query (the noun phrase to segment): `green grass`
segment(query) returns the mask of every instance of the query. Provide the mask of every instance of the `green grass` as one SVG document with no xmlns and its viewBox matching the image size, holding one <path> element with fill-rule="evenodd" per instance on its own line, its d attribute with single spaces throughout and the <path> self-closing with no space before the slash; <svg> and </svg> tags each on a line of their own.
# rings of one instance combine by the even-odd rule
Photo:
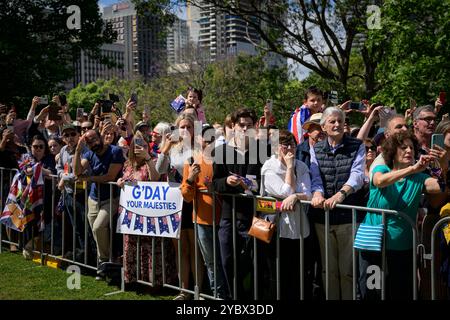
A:
<svg viewBox="0 0 450 320">
<path fill-rule="evenodd" d="M 175 291 L 171 290 L 164 290 L 159 293 L 163 295 L 153 295 L 144 286 L 142 292 L 128 291 L 107 296 L 105 294 L 121 290 L 119 287 L 110 285 L 104 281 L 96 281 L 94 276 L 82 275 L 80 280 L 81 288 L 71 290 L 67 288 L 67 280 L 70 275 L 64 270 L 51 268 L 46 266 L 42 266 L 32 261 L 26 261 L 20 253 L 11 253 L 3 251 L 0 255 L 0 300 L 93 300 L 163 300 L 172 299 Z"/>
</svg>

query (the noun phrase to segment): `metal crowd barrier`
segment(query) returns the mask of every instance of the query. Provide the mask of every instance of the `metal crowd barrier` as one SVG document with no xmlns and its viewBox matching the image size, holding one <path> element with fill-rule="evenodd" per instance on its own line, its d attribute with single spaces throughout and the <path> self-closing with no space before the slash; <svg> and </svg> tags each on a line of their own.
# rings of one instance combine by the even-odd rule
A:
<svg viewBox="0 0 450 320">
<path fill-rule="evenodd" d="M 44 252 L 44 245 L 42 232 L 40 251 L 33 251 L 41 255 L 42 263 L 45 257 L 50 257 L 93 270 L 97 270 L 98 266 L 88 264 L 88 245 L 89 237 L 88 233 L 90 228 L 88 221 L 88 184 L 84 190 L 85 205 L 84 242 L 84 257 L 82 262 L 76 260 L 76 199 L 77 189 L 74 185 L 73 203 L 72 252 L 72 258 L 65 258 L 65 238 L 66 212 L 62 214 L 62 248 L 61 256 L 55 254 L 54 246 L 55 236 L 55 223 L 54 219 L 57 176 L 53 175 L 48 177 L 52 182 L 52 202 L 51 237 L 50 252 Z M 180 237 L 178 241 L 178 286 L 167 283 L 165 247 L 163 237 L 161 243 L 162 286 L 188 293 L 193 294 L 195 299 L 205 298 L 210 299 L 217 299 L 217 289 L 216 272 L 214 272 L 214 280 L 215 288 L 211 288 L 214 294 L 210 295 L 201 292 L 199 285 L 199 270 L 198 249 L 197 210 L 194 205 L 194 225 L 195 253 L 194 290 L 182 288 L 181 275 L 182 266 L 181 252 L 183 245 Z M 357 227 L 356 218 L 356 211 L 382 213 L 383 223 L 386 227 L 386 214 L 399 216 L 405 219 L 411 226 L 413 233 L 413 299 L 417 300 L 417 279 L 416 275 L 417 265 L 415 250 L 417 246 L 417 233 L 415 224 L 406 214 L 392 210 L 387 210 L 356 206 L 342 205 L 337 205 L 337 208 L 348 209 L 352 210 L 352 238 L 354 242 Z M 223 196 L 231 196 L 233 204 L 232 213 L 233 273 L 233 282 L 231 295 L 233 299 L 237 299 L 237 241 L 236 218 L 236 197 L 252 199 L 254 204 L 253 215 L 257 215 L 255 202 L 259 199 L 275 201 L 276 199 L 271 197 L 251 196 L 244 194 L 219 194 Z M 136 258 L 136 271 L 138 282 L 147 285 L 154 286 L 156 261 L 155 257 L 156 237 L 152 237 L 152 271 L 149 282 L 141 280 L 140 267 L 141 263 L 140 259 L 141 241 L 138 235 Z M 325 291 L 326 299 L 329 299 L 329 236 L 330 232 L 329 211 L 325 210 Z M 114 235 L 113 222 L 116 212 L 112 213 L 113 189 L 117 184 L 110 181 L 109 186 L 110 229 L 109 238 L 110 242 L 109 261 L 113 261 L 113 239 Z M 280 234 L 278 228 L 275 238 L 271 240 L 276 242 L 276 298 L 280 299 L 281 290 L 280 285 Z M 254 299 L 258 301 L 258 271 L 258 240 L 254 237 L 253 242 L 254 257 L 253 266 L 253 283 Z M 304 239 L 301 235 L 299 240 L 300 280 L 300 299 L 304 299 L 305 295 L 304 270 Z M 357 260 L 356 249 L 352 247 L 353 299 L 357 299 Z M 216 251 L 217 233 L 214 204 L 213 208 L 213 246 L 214 270 L 217 271 L 217 259 L 218 255 Z M 384 301 L 386 296 L 385 289 L 385 278 L 386 256 L 384 242 L 382 254 L 382 262 L 381 297 Z M 3 239 L 2 228 L 0 228 L 0 254 L 2 250 L 1 244 L 13 244 L 21 247 L 20 241 L 16 243 Z M 12 170 L 5 168 L 0 168 L 0 177 L 3 183 L 4 170 L 9 170 L 9 185 L 12 180 Z M 432 260 L 432 280 L 433 300 L 435 287 L 434 260 Z M 433 235 L 442 223 L 450 221 L 450 217 L 440 220 L 433 229 Z M 0 188 L 1 207 L 2 211 L 5 197 L 3 188 Z M 301 201 L 301 206 L 310 206 L 310 201 Z M 213 202 L 215 204 L 218 195 L 212 192 Z M 300 234 L 302 234 L 301 226 L 305 222 L 301 219 L 300 228 Z M 434 254 L 434 235 L 432 241 L 432 249 Z M 32 244 L 34 250 L 34 233 Z M 296 210 L 301 210 L 299 205 Z M 385 235 L 382 239 L 385 243 Z M 205 276 L 205 281 L 209 280 Z M 299 216 L 303 219 L 303 215 Z"/>
<path fill-rule="evenodd" d="M 436 236 L 438 231 L 440 231 L 441 227 L 444 223 L 449 223 L 450 221 L 450 217 L 448 216 L 443 218 L 438 221 L 437 221 L 432 230 L 431 237 L 431 298 L 432 300 L 436 300 L 436 274 L 435 270 L 436 266 L 435 267 L 436 261 L 435 263 L 436 257 Z"/>
</svg>

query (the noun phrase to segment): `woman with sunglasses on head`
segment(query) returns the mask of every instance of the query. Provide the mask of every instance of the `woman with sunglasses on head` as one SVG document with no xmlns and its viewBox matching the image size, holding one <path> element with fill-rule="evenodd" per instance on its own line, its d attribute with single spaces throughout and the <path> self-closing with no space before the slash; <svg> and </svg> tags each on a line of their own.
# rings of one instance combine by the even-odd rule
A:
<svg viewBox="0 0 450 320">
<path fill-rule="evenodd" d="M 183 179 L 183 171 L 185 163 L 193 156 L 194 144 L 194 130 L 195 118 L 190 114 L 181 113 L 175 122 L 176 129 L 172 134 L 168 134 L 157 160 L 156 167 L 157 171 L 161 174 L 167 174 L 169 182 L 181 183 Z M 180 272 L 181 276 L 181 287 L 184 289 L 189 289 L 189 275 L 195 273 L 195 258 L 194 251 L 195 247 L 194 234 L 194 226 L 192 218 L 193 207 L 192 203 L 184 201 L 182 209 L 182 217 L 180 237 L 181 245 L 181 268 Z M 174 300 L 187 300 L 191 299 L 191 295 L 183 290 Z M 198 286 L 201 287 L 203 268 L 203 263 L 199 263 L 199 281 Z M 178 240 L 174 239 L 174 246 L 178 251 Z M 180 261 L 177 266 L 180 267 Z"/>
</svg>

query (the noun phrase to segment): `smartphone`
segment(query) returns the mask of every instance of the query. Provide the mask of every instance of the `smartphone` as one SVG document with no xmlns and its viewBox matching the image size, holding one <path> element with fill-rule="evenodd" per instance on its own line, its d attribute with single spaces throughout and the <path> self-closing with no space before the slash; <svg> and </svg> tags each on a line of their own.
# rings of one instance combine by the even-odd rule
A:
<svg viewBox="0 0 450 320">
<path fill-rule="evenodd" d="M 84 115 L 84 108 L 77 108 L 76 117 L 76 118 L 80 120 L 83 119 Z"/>
<path fill-rule="evenodd" d="M 39 97 L 39 103 L 40 105 L 44 105 L 48 104 L 48 97 L 46 96 L 43 96 Z"/>
<path fill-rule="evenodd" d="M 432 137 L 431 142 L 431 146 L 437 145 L 442 148 L 444 148 L 444 135 L 442 134 L 433 134 Z"/>
<path fill-rule="evenodd" d="M 138 137 L 134 139 L 135 145 L 142 147 L 144 147 L 145 144 L 143 139 L 142 138 L 138 138 Z"/>
<path fill-rule="evenodd" d="M 137 105 L 138 101 L 138 98 L 136 93 L 132 93 L 130 99 L 131 101 L 136 103 Z"/>
<path fill-rule="evenodd" d="M 67 103 L 67 99 L 65 95 L 58 95 L 60 103 L 61 106 L 65 106 Z"/>
<path fill-rule="evenodd" d="M 119 96 L 114 94 L 109 94 L 109 99 L 114 102 L 119 102 Z"/>
<path fill-rule="evenodd" d="M 439 99 L 443 105 L 446 103 L 446 93 L 445 91 L 441 91 L 439 94 Z"/>
<path fill-rule="evenodd" d="M 194 164 L 194 158 L 192 157 L 191 156 L 188 160 L 189 164 L 192 165 Z"/>
<path fill-rule="evenodd" d="M 110 113 L 113 105 L 113 101 L 109 100 L 102 100 L 101 103 L 101 113 Z"/>
<path fill-rule="evenodd" d="M 267 99 L 266 104 L 269 108 L 270 112 L 272 112 L 273 108 L 273 103 L 272 99 Z"/>
<path fill-rule="evenodd" d="M 356 110 L 360 110 L 362 103 L 360 102 L 351 102 L 350 105 L 350 109 Z"/>
<path fill-rule="evenodd" d="M 55 102 L 54 101 L 50 101 L 49 106 L 48 120 L 53 120 L 57 121 L 62 120 L 62 118 L 59 114 L 59 112 L 62 108 Z"/>
</svg>

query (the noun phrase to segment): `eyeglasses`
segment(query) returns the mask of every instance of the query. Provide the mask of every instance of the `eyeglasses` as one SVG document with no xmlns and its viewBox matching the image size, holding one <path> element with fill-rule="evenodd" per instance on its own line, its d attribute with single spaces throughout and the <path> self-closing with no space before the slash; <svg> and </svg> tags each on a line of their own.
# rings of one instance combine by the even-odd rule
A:
<svg viewBox="0 0 450 320">
<path fill-rule="evenodd" d="M 156 136 L 161 136 L 161 134 L 155 131 L 153 131 L 152 130 L 151 135 Z"/>
<path fill-rule="evenodd" d="M 63 135 L 64 138 L 74 137 L 79 133 L 75 132 L 73 132 L 64 134 Z"/>
<path fill-rule="evenodd" d="M 45 145 L 33 145 L 31 146 L 35 149 L 44 149 L 45 147 Z"/>
<path fill-rule="evenodd" d="M 418 118 L 418 120 L 422 120 L 428 123 L 429 124 L 432 122 L 436 122 L 436 118 L 434 117 L 429 117 L 425 118 Z"/>
<path fill-rule="evenodd" d="M 91 127 L 81 127 L 82 132 L 83 131 L 86 131 L 91 129 Z"/>
<path fill-rule="evenodd" d="M 376 151 L 377 147 L 373 145 L 369 146 L 365 146 L 366 152 L 371 151 Z"/>
</svg>

